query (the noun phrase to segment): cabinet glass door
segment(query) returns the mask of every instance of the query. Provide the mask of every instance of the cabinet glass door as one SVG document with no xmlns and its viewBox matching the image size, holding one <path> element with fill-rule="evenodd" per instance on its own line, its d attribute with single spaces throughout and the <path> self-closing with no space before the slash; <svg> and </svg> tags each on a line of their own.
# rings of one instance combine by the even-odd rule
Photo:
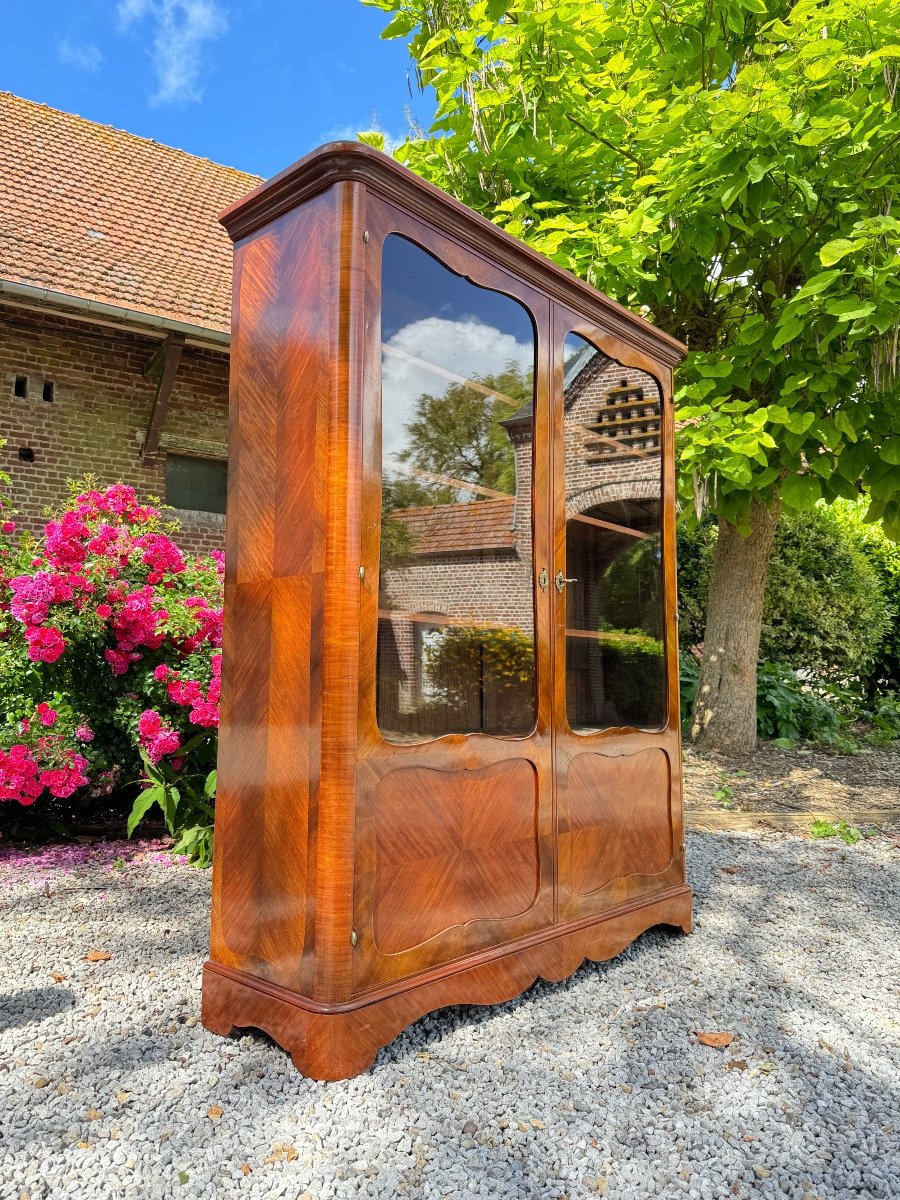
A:
<svg viewBox="0 0 900 1200">
<path fill-rule="evenodd" d="M 613 361 L 585 338 L 569 332 L 563 347 L 563 401 L 566 557 L 562 589 L 565 602 L 566 713 L 569 730 L 585 735 L 618 726 L 653 730 L 665 725 L 666 678 L 664 648 L 663 575 L 661 544 L 662 477 L 661 472 L 661 400 L 658 384 L 649 374 Z"/>
<path fill-rule="evenodd" d="M 677 772 L 677 730 L 669 723 L 664 593 L 662 448 L 665 430 L 661 388 L 649 370 L 615 360 L 594 340 L 557 324 L 555 492 L 555 523 L 558 549 L 554 584 L 557 672 L 554 753 L 557 790 L 560 918 L 568 921 L 614 906 L 676 877 L 670 801 L 674 758 Z"/>
<path fill-rule="evenodd" d="M 552 922 L 555 878 L 551 737 L 550 596 L 534 576 L 546 583 L 549 561 L 548 343 L 537 338 L 549 325 L 550 302 L 486 257 L 372 197 L 366 202 L 369 239 L 362 541 L 361 640 L 354 922 L 359 948 L 354 986 L 359 993 L 532 933 Z"/>
<path fill-rule="evenodd" d="M 461 733 L 526 736 L 534 729 L 536 714 L 531 480 L 533 455 L 535 338 L 531 316 L 516 299 L 475 285 L 447 268 L 424 249 L 394 233 L 384 242 L 382 274 L 382 481 L 381 560 L 377 654 L 377 716 L 380 733 L 389 742 L 408 742 Z"/>
</svg>

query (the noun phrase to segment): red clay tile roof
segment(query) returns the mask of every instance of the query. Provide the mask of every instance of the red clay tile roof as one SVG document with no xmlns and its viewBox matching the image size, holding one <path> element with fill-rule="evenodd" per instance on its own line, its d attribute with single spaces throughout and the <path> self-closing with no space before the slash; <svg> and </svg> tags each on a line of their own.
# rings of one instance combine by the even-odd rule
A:
<svg viewBox="0 0 900 1200">
<path fill-rule="evenodd" d="M 232 251 L 227 233 L 216 221 L 220 211 L 261 182 L 259 178 L 164 145 L 0 92 L 0 278 L 140 311 L 223 332 L 230 329 Z"/>
<path fill-rule="evenodd" d="M 418 554 L 429 554 L 486 549 L 503 549 L 515 547 L 516 541 L 513 523 L 515 497 L 507 499 L 486 499 L 471 503 L 453 504 L 395 510 L 391 515 L 404 523 L 415 539 L 414 551 Z"/>
</svg>

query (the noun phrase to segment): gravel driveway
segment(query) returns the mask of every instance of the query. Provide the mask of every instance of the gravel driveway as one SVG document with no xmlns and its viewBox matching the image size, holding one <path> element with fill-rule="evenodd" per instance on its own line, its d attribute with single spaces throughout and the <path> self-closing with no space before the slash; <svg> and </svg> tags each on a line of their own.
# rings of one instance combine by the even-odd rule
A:
<svg viewBox="0 0 900 1200">
<path fill-rule="evenodd" d="M 690 834 L 689 869 L 696 892 L 697 931 L 690 937 L 651 931 L 611 964 L 587 965 L 564 985 L 539 985 L 502 1007 L 453 1009 L 425 1018 L 380 1054 L 371 1073 L 344 1083 L 315 1084 L 297 1075 L 285 1054 L 260 1034 L 225 1040 L 206 1033 L 198 1023 L 200 969 L 206 949 L 210 877 L 147 852 L 112 868 L 113 849 L 72 852 L 70 863 L 0 857 L 0 1198 L 115 1197 L 287 1197 L 544 1198 L 583 1197 L 900 1197 L 900 849 L 883 836 L 852 847 L 778 834 Z M 700 1045 L 695 1031 L 734 1034 L 726 1049 Z M 111 957 L 87 962 L 92 950 Z"/>
</svg>

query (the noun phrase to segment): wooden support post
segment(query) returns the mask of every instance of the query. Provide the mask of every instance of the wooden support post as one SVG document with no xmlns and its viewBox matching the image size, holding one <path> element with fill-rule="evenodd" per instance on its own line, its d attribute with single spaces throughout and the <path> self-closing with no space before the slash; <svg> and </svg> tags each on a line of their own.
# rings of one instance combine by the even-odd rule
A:
<svg viewBox="0 0 900 1200">
<path fill-rule="evenodd" d="M 184 334 L 172 332 L 150 359 L 144 371 L 145 376 L 158 375 L 157 387 L 141 455 L 142 461 L 158 452 L 161 431 L 165 418 L 176 374 L 185 340 Z"/>
</svg>

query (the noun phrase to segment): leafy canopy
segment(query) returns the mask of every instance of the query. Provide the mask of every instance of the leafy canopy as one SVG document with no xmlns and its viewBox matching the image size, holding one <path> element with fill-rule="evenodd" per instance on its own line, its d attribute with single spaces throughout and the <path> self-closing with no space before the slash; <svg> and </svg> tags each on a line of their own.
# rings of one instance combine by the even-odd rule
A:
<svg viewBox="0 0 900 1200">
<path fill-rule="evenodd" d="M 363 0 L 392 15 L 384 37 L 408 37 L 421 82 L 434 88 L 438 105 L 432 130 L 407 140 L 396 156 L 509 231 L 686 341 L 690 354 L 679 375 L 682 488 L 743 529 L 754 497 L 798 511 L 866 489 L 872 500 L 868 516 L 900 539 L 900 390 L 897 375 L 900 299 L 900 96 L 900 9 L 895 0 L 569 0 Z"/>
</svg>

